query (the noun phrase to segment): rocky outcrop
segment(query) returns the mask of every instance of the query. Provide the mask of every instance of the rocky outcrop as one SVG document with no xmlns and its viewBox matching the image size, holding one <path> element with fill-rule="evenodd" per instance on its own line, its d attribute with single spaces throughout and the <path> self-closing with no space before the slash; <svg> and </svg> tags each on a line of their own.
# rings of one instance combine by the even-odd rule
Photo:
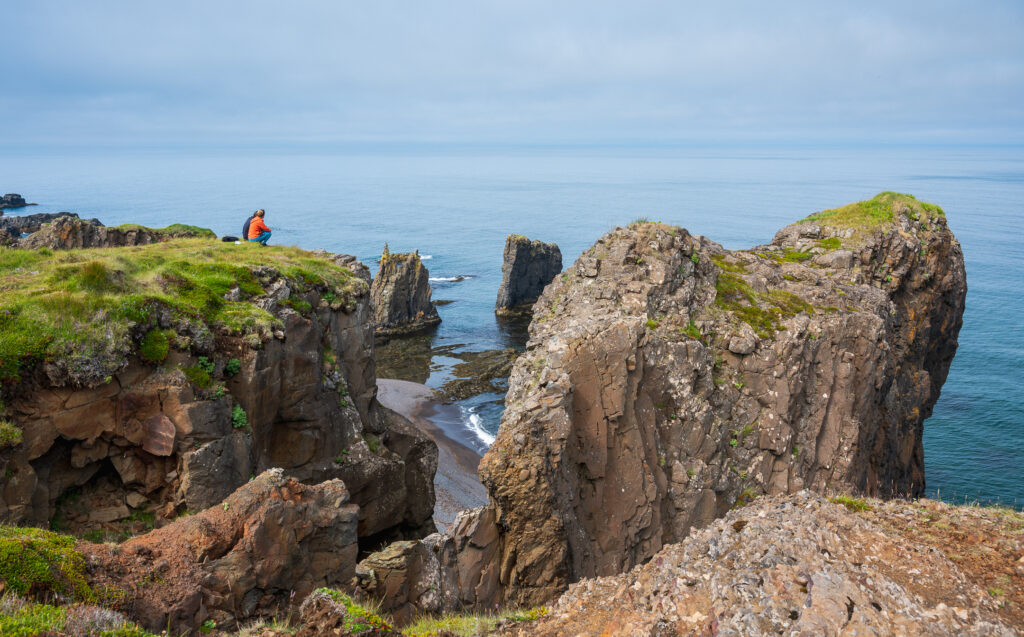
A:
<svg viewBox="0 0 1024 637">
<path fill-rule="evenodd" d="M 376 334 L 380 336 L 411 334 L 439 324 L 441 320 L 432 302 L 428 270 L 423 265 L 418 253 L 392 254 L 385 246 L 377 276 L 372 282 L 371 295 L 375 314 Z"/>
<path fill-rule="evenodd" d="M 356 568 L 356 586 L 361 594 L 381 601 L 381 609 L 394 618 L 398 625 L 405 625 L 416 615 L 450 613 L 466 610 L 492 611 L 497 600 L 501 599 L 498 560 L 501 554 L 501 539 L 493 508 L 485 507 L 459 513 L 450 532 L 433 534 L 421 540 L 396 542 L 362 560 Z"/>
<path fill-rule="evenodd" d="M 131 225 L 112 227 L 105 226 L 96 219 L 86 221 L 73 216 L 60 216 L 42 225 L 28 236 L 20 240 L 19 247 L 33 249 L 41 247 L 64 250 L 82 248 L 117 247 L 145 245 L 178 238 L 215 238 L 214 234 L 206 229 L 182 225 L 174 225 L 161 229 L 148 228 L 143 226 Z"/>
<path fill-rule="evenodd" d="M 498 634 L 545 637 L 559 635 L 762 635 L 773 634 L 828 635 L 1016 635 L 1017 631 L 1001 622 L 996 613 L 999 603 L 939 553 L 902 538 L 893 538 L 846 508 L 805 490 L 794 495 L 766 498 L 739 510 L 655 554 L 649 562 L 623 575 L 580 582 L 565 592 L 544 618 L 525 626 L 512 626 Z"/>
<path fill-rule="evenodd" d="M 80 545 L 88 560 L 90 584 L 97 590 L 116 590 L 123 596 L 120 602 L 141 625 L 153 631 L 170 630 L 174 635 L 189 631 L 212 619 L 220 629 L 233 629 L 247 618 L 277 616 L 320 586 L 340 586 L 353 577 L 356 562 L 358 507 L 350 502 L 349 494 L 341 480 L 331 480 L 311 487 L 285 477 L 283 471 L 275 468 L 260 475 L 226 498 L 222 504 L 119 545 Z"/>
<path fill-rule="evenodd" d="M 522 235 L 513 234 L 507 237 L 504 249 L 504 259 L 502 267 L 502 282 L 499 288 L 495 310 L 500 315 L 510 315 L 528 313 L 545 288 L 562 270 L 562 258 L 558 245 L 529 239 Z"/>
<path fill-rule="evenodd" d="M 9 193 L 0 197 L 0 215 L 3 215 L 2 210 L 10 208 L 17 208 L 38 205 L 34 203 L 27 203 L 25 199 L 20 195 L 15 193 Z"/>
<path fill-rule="evenodd" d="M 542 603 L 582 578 L 618 574 L 650 559 L 667 543 L 682 541 L 690 531 L 760 497 L 805 489 L 847 491 L 887 496 L 923 493 L 922 423 L 930 414 L 956 348 L 966 289 L 962 253 L 939 208 L 887 192 L 874 200 L 815 215 L 780 232 L 772 244 L 734 252 L 677 228 L 647 222 L 609 232 L 548 287 L 535 307 L 528 350 L 514 364 L 501 429 L 479 468 L 502 532 L 500 580 L 507 603 Z"/>
<path fill-rule="evenodd" d="M 8 237 L 16 243 L 21 238 L 22 234 L 30 234 L 38 231 L 43 225 L 65 217 L 78 219 L 78 214 L 68 212 L 40 213 L 31 215 L 15 216 L 0 216 L 0 240 Z M 82 222 L 85 223 L 102 225 L 97 219 Z"/>
<path fill-rule="evenodd" d="M 145 359 L 141 346 L 100 373 L 83 374 L 75 362 L 46 361 L 7 386 L 3 417 L 23 431 L 23 442 L 0 453 L 0 522 L 44 524 L 60 512 L 75 529 L 105 528 L 137 511 L 156 511 L 158 524 L 185 511 L 196 512 L 215 505 L 255 474 L 277 466 L 293 478 L 312 483 L 341 478 L 359 510 L 359 536 L 369 542 L 384 538 L 421 537 L 432 531 L 433 479 L 438 454 L 434 443 L 399 415 L 382 408 L 376 401 L 372 322 L 366 269 L 351 257 L 323 253 L 311 256 L 344 266 L 345 290 L 333 288 L 304 270 L 295 275 L 267 265 L 254 267 L 237 282 L 259 296 L 249 299 L 268 321 L 260 329 L 245 335 L 202 323 L 184 323 L 159 302 L 146 306 L 145 323 L 132 328 L 136 333 L 163 337 L 165 357 L 157 364 Z M 60 509 L 70 491 L 84 510 Z M 236 286 L 224 295 L 237 301 L 243 292 Z"/>
</svg>

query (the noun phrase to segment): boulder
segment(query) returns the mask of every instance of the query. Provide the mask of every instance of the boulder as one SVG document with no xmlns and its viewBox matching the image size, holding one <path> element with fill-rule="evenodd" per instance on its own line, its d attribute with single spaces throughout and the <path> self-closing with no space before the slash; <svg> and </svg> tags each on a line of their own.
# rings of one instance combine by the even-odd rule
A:
<svg viewBox="0 0 1024 637">
<path fill-rule="evenodd" d="M 813 218 L 780 231 L 772 244 L 735 252 L 678 228 L 646 222 L 610 231 L 569 270 L 549 284 L 535 307 L 527 349 L 513 365 L 501 428 L 479 468 L 501 528 L 500 582 L 506 603 L 542 604 L 581 578 L 619 574 L 652 558 L 662 547 L 759 496 L 834 489 L 887 497 L 922 495 L 925 483 L 921 435 L 956 350 L 966 289 L 962 252 L 941 211 L 905 196 L 884 195 L 880 201 L 892 210 L 892 219 L 854 230 Z M 846 259 L 813 261 L 813 256 L 836 248 L 862 255 L 846 269 Z"/>
<path fill-rule="evenodd" d="M 249 618 L 275 616 L 319 587 L 344 585 L 355 575 L 358 507 L 351 503 L 343 482 L 334 479 L 311 487 L 285 477 L 280 468 L 265 472 L 238 489 L 218 505 L 116 546 L 80 544 L 90 563 L 89 580 L 94 587 L 106 586 L 126 593 L 133 618 L 151 631 L 169 630 L 174 634 L 191 631 L 211 618 L 221 629 L 232 629 Z"/>
<path fill-rule="evenodd" d="M 371 295 L 375 315 L 376 333 L 379 337 L 417 333 L 438 324 L 442 321 L 431 301 L 431 290 L 428 270 L 423 265 L 418 252 L 402 254 L 391 253 L 385 245 L 377 276 L 372 282 Z"/>
<path fill-rule="evenodd" d="M 558 245 L 529 239 L 522 235 L 513 234 L 506 238 L 502 271 L 502 281 L 499 288 L 495 310 L 500 315 L 508 315 L 528 312 L 546 287 L 562 271 L 562 258 Z"/>
</svg>

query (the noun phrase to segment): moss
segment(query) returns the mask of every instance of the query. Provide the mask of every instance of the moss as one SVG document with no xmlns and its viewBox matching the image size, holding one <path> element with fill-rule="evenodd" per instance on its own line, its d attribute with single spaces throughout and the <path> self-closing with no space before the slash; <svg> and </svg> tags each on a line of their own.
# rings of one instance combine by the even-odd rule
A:
<svg viewBox="0 0 1024 637">
<path fill-rule="evenodd" d="M 730 312 L 740 320 L 748 324 L 760 338 L 767 339 L 774 338 L 776 332 L 785 328 L 780 321 L 803 312 L 814 314 L 814 307 L 795 294 L 779 289 L 773 289 L 763 294 L 755 292 L 751 286 L 740 276 L 727 272 L 721 272 L 717 278 L 715 306 Z"/>
<path fill-rule="evenodd" d="M 744 263 L 734 263 L 726 260 L 723 255 L 715 254 L 710 258 L 722 270 L 733 273 L 747 273 L 747 269 Z"/>
<path fill-rule="evenodd" d="M 7 637 L 36 637 L 40 635 L 59 634 L 75 635 L 82 637 L 156 637 L 151 633 L 146 631 L 134 623 L 128 622 L 120 615 L 103 608 L 76 604 L 69 606 L 55 606 L 48 604 L 31 603 L 12 596 L 8 596 L 0 599 L 0 635 Z"/>
<path fill-rule="evenodd" d="M 646 327 L 651 330 L 657 330 L 659 326 L 659 322 L 654 319 L 650 318 L 646 322 Z"/>
<path fill-rule="evenodd" d="M 897 207 L 901 208 L 905 206 L 909 211 L 910 218 L 917 219 L 945 216 L 943 210 L 936 205 L 918 201 L 913 195 L 887 191 L 879 194 L 869 200 L 848 204 L 839 208 L 825 210 L 808 216 L 801 223 L 813 222 L 844 229 L 853 229 L 859 234 L 876 230 L 893 222 Z"/>
<path fill-rule="evenodd" d="M 137 224 L 123 224 L 115 228 L 125 231 L 135 231 L 142 230 L 167 237 L 181 237 L 211 239 L 215 239 L 216 235 L 212 230 L 193 225 L 181 224 L 172 224 L 164 228 L 151 228 Z"/>
<path fill-rule="evenodd" d="M 549 609 L 545 607 L 536 607 L 524 610 L 508 611 L 497 615 L 477 614 L 456 614 L 439 617 L 422 617 L 402 630 L 402 634 L 408 637 L 432 637 L 442 635 L 452 635 L 460 637 L 466 637 L 488 633 L 496 628 L 499 623 L 506 622 L 518 623 L 535 621 L 547 615 Z"/>
<path fill-rule="evenodd" d="M 845 495 L 837 495 L 839 496 L 830 497 L 829 501 L 833 503 L 842 505 L 852 512 L 859 512 L 868 511 L 873 508 L 864 500 Z"/>
<path fill-rule="evenodd" d="M 158 364 L 164 361 L 169 353 L 170 343 L 167 333 L 164 330 L 154 329 L 146 333 L 140 344 L 139 351 L 140 356 L 145 360 L 149 362 Z"/>
<path fill-rule="evenodd" d="M 781 257 L 781 262 L 802 263 L 812 258 L 814 256 L 810 252 L 791 249 L 792 248 L 784 248 Z"/>
<path fill-rule="evenodd" d="M 217 243 L 202 239 L 177 239 L 143 246 L 63 251 L 54 254 L 0 247 L 0 380 L 19 381 L 23 371 L 46 359 L 70 369 L 76 364 L 94 367 L 99 380 L 113 372 L 140 343 L 161 316 L 162 327 L 176 326 L 179 333 L 208 331 L 241 336 L 257 345 L 281 325 L 275 318 L 252 301 L 264 291 L 256 272 L 277 272 L 299 288 L 312 288 L 348 303 L 350 297 L 365 290 L 365 282 L 328 259 L 295 248 L 275 246 L 253 250 L 252 246 Z M 150 361 L 161 361 L 162 344 L 150 341 L 159 348 L 148 353 Z M 237 287 L 240 292 L 238 300 L 229 300 L 224 296 Z"/>
<path fill-rule="evenodd" d="M 816 242 L 816 246 L 830 251 L 838 249 L 842 247 L 842 241 L 837 237 L 830 237 Z"/>
<path fill-rule="evenodd" d="M 23 433 L 21 429 L 6 420 L 0 419 L 0 449 L 16 446 L 22 442 L 23 438 Z"/>
<path fill-rule="evenodd" d="M 341 604 L 347 612 L 344 629 L 354 634 L 375 630 L 383 632 L 394 630 L 392 626 L 373 608 L 358 603 L 348 595 L 338 590 L 326 588 L 320 588 L 313 592 L 327 595 L 336 603 Z"/>
<path fill-rule="evenodd" d="M 210 374 L 203 369 L 197 366 L 196 366 L 182 368 L 182 371 L 188 380 L 194 385 L 201 388 L 205 388 L 209 387 L 212 381 Z"/>
<path fill-rule="evenodd" d="M 40 529 L 0 526 L 0 580 L 4 585 L 4 590 L 21 595 L 38 595 L 56 593 L 78 601 L 94 601 L 94 595 L 84 577 L 84 557 L 75 548 L 75 538 Z"/>
<path fill-rule="evenodd" d="M 690 320 L 686 328 L 681 328 L 681 331 L 687 336 L 692 339 L 696 340 L 703 341 L 703 336 L 699 329 L 693 321 L 694 320 Z"/>
</svg>

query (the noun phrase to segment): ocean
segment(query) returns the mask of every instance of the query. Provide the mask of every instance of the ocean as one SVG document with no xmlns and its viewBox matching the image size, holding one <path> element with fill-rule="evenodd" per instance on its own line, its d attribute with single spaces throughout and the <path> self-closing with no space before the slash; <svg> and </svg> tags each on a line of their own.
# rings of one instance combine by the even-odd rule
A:
<svg viewBox="0 0 1024 637">
<path fill-rule="evenodd" d="M 19 193 L 40 205 L 5 214 L 68 211 L 112 225 L 131 222 L 154 226 L 185 223 L 210 227 L 219 234 L 238 234 L 243 219 L 256 208 L 265 208 L 274 242 L 355 254 L 374 270 L 386 242 L 394 253 L 418 249 L 431 273 L 435 299 L 454 301 L 439 308 L 443 321 L 433 343 L 470 351 L 522 345 L 521 336 L 496 321 L 493 314 L 505 235 L 515 232 L 560 245 L 566 268 L 605 231 L 641 217 L 679 225 L 733 249 L 768 243 L 777 229 L 818 210 L 872 197 L 884 189 L 905 192 L 943 207 L 965 254 L 969 290 L 959 350 L 932 417 L 926 422 L 924 438 L 928 494 L 950 500 L 1021 505 L 1024 501 L 1024 301 L 1024 244 L 1015 229 L 1024 218 L 1024 148 L 1016 147 L 558 147 L 389 146 L 382 148 L 319 149 L 28 151 L 0 150 L 0 190 Z M 455 405 L 464 425 L 482 449 L 492 440 L 501 417 L 500 395 L 485 394 Z M 439 356 L 426 383 L 436 386 L 448 379 L 455 359 Z"/>
</svg>

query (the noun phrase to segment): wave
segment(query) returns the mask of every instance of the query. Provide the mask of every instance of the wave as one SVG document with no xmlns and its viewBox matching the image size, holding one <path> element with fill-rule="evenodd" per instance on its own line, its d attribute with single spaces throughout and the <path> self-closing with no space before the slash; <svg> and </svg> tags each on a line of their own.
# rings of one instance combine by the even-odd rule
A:
<svg viewBox="0 0 1024 637">
<path fill-rule="evenodd" d="M 460 275 L 452 277 L 429 277 L 429 281 L 434 282 L 460 282 L 470 278 L 474 278 L 470 275 Z"/>
<path fill-rule="evenodd" d="M 479 414 L 473 412 L 472 409 L 468 409 L 468 418 L 466 418 L 466 426 L 486 447 L 490 447 L 495 442 L 495 436 L 484 429 L 483 425 L 483 421 Z"/>
<path fill-rule="evenodd" d="M 423 260 L 429 260 L 433 258 L 433 256 L 431 255 L 420 255 L 420 259 Z"/>
</svg>

